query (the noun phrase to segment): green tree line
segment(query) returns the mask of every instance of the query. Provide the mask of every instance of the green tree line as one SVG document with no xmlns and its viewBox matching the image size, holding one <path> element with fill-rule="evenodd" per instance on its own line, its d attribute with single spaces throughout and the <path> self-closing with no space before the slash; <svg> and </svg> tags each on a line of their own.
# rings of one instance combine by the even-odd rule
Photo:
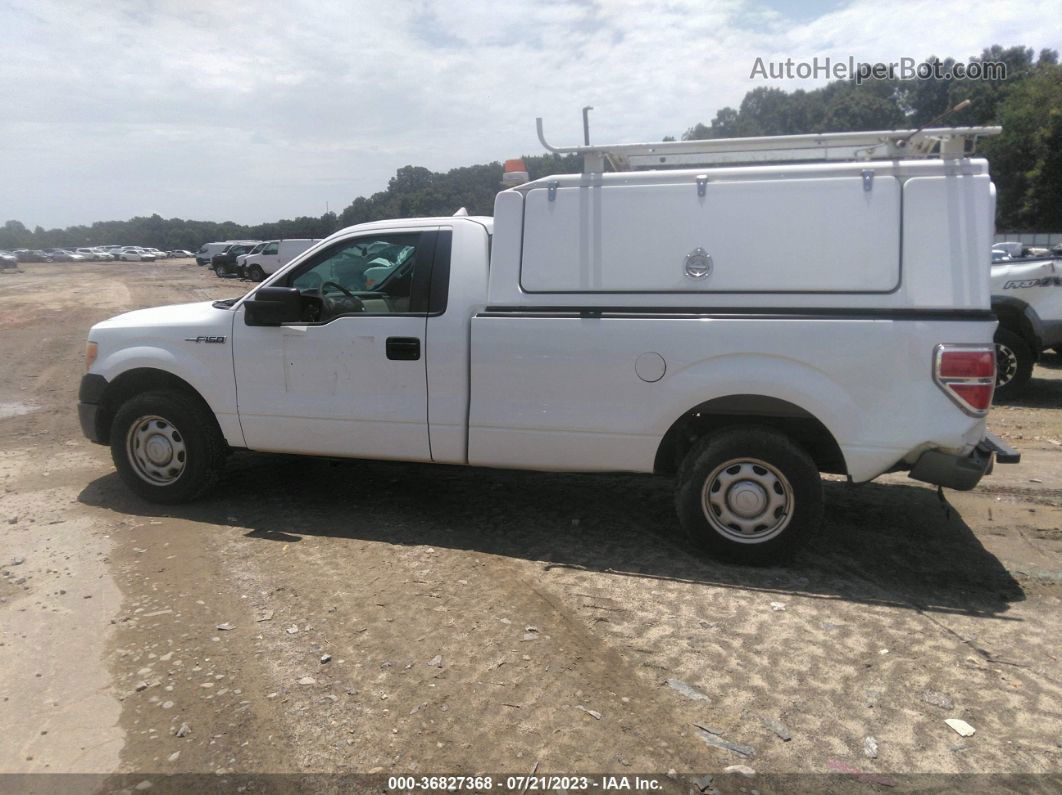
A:
<svg viewBox="0 0 1062 795">
<path fill-rule="evenodd" d="M 1062 70 L 1056 51 L 995 45 L 972 59 L 1006 63 L 1006 79 L 980 80 L 931 78 L 911 80 L 836 81 L 810 91 L 759 87 L 747 93 L 738 108 L 722 107 L 708 123 L 696 123 L 682 134 L 684 140 L 839 131 L 906 128 L 922 126 L 965 99 L 972 100 L 968 107 L 947 117 L 943 125 L 1003 125 L 1003 135 L 981 141 L 981 151 L 988 157 L 998 192 L 997 227 L 1009 231 L 1062 231 Z M 412 165 L 400 168 L 384 190 L 367 197 L 359 195 L 343 211 L 252 225 L 147 216 L 46 230 L 39 226 L 31 230 L 13 219 L 0 228 L 0 249 L 122 244 L 191 249 L 211 240 L 323 237 L 344 226 L 387 218 L 448 215 L 463 206 L 472 214 L 490 215 L 500 183 L 503 165 L 495 162 L 438 172 Z M 580 170 L 578 157 L 524 156 L 531 178 Z M 925 61 L 942 63 L 946 74 L 956 60 L 931 57 Z"/>
</svg>

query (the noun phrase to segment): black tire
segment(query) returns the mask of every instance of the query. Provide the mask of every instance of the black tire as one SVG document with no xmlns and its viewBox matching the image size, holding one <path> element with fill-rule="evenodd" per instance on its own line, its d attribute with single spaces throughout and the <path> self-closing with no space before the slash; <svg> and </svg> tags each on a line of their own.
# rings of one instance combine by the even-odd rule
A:
<svg viewBox="0 0 1062 795">
<path fill-rule="evenodd" d="M 261 266 L 255 263 L 250 266 L 248 273 L 251 280 L 255 282 L 259 282 L 263 281 L 265 274 Z"/>
<path fill-rule="evenodd" d="M 127 486 L 141 497 L 152 502 L 168 504 L 187 502 L 196 499 L 215 485 L 223 468 L 228 449 L 211 412 L 197 398 L 173 391 L 149 391 L 131 398 L 118 409 L 112 424 L 110 438 L 112 458 L 119 474 Z M 170 444 L 170 454 L 177 453 L 167 464 L 160 466 L 152 462 L 147 453 L 147 445 L 154 443 L 150 436 L 165 438 L 155 446 Z M 142 447 L 133 440 L 134 435 L 144 439 L 146 433 L 147 441 Z M 139 459 L 147 464 L 137 462 L 133 447 L 143 449 Z M 173 476 L 178 466 L 181 471 Z"/>
<path fill-rule="evenodd" d="M 1031 379 L 1034 360 L 1033 352 L 1021 336 L 1009 329 L 997 328 L 994 339 L 996 344 L 997 362 L 997 375 L 994 397 L 998 400 L 1007 400 L 1018 396 Z"/>
<path fill-rule="evenodd" d="M 214 266 L 214 271 L 217 277 L 220 278 L 224 277 L 226 274 L 226 270 L 224 266 L 220 264 Z"/>
<path fill-rule="evenodd" d="M 823 506 L 821 479 L 817 467 L 806 452 L 784 435 L 771 429 L 753 426 L 742 426 L 724 430 L 704 438 L 693 445 L 680 466 L 676 486 L 676 506 L 681 525 L 692 542 L 713 557 L 751 565 L 767 565 L 785 561 L 821 522 Z M 739 513 L 733 500 L 753 499 L 752 506 L 745 500 L 746 513 Z M 761 500 L 765 510 L 757 515 L 756 500 Z M 717 506 L 721 502 L 726 506 L 724 514 Z M 728 524 L 728 516 L 736 523 Z M 743 533 L 738 522 L 746 527 Z"/>
</svg>

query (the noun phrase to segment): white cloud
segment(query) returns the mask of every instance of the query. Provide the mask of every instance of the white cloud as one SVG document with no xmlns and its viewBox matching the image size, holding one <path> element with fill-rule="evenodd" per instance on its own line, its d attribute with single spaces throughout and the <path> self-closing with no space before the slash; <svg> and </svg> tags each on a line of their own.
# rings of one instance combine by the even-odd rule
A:
<svg viewBox="0 0 1062 795">
<path fill-rule="evenodd" d="M 871 61 L 935 55 L 965 58 L 994 43 L 1058 48 L 1062 0 L 983 4 L 923 0 L 899 5 L 855 0 L 818 16 L 784 13 L 755 0 L 707 3 L 690 0 L 552 0 L 352 3 L 297 0 L 270 3 L 119 0 L 104 4 L 58 0 L 8 0 L 0 9 L 0 24 L 5 30 L 4 112 L 0 117 L 0 217 L 53 226 L 146 213 L 250 222 L 322 212 L 326 201 L 339 210 L 357 195 L 381 190 L 397 167 L 410 163 L 441 169 L 539 151 L 533 117 L 543 115 L 550 140 L 568 144 L 581 140 L 580 106 L 592 104 L 595 140 L 647 140 L 681 132 L 761 84 L 748 78 L 754 59 L 806 59 L 818 55 Z M 819 84 L 806 81 L 776 84 L 788 89 Z"/>
</svg>

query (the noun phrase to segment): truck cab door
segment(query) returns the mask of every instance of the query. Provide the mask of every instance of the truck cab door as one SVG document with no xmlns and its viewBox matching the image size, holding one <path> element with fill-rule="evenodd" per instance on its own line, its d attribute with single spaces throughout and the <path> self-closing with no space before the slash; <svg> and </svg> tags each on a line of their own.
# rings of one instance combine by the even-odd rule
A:
<svg viewBox="0 0 1062 795">
<path fill-rule="evenodd" d="M 300 293 L 302 319 L 273 326 L 259 325 L 254 313 L 241 303 L 234 327 L 234 359 L 239 416 L 248 448 L 253 450 L 380 459 L 431 461 L 428 429 L 425 342 L 431 276 L 438 234 L 435 228 L 358 233 L 333 243 L 267 285 L 294 288 Z"/>
</svg>

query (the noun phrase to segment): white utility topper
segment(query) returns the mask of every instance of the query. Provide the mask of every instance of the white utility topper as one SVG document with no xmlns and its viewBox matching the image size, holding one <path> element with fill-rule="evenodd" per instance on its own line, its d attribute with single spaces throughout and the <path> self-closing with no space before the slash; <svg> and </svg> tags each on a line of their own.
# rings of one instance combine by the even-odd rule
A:
<svg viewBox="0 0 1062 795">
<path fill-rule="evenodd" d="M 388 220 L 345 229 L 316 244 L 240 299 L 130 312 L 92 327 L 78 411 L 87 437 L 109 445 L 124 482 L 147 499 L 171 503 L 195 498 L 215 482 L 231 449 L 560 471 L 621 471 L 674 476 L 679 519 L 695 543 L 720 556 L 757 563 L 782 557 L 818 524 L 823 506 L 819 472 L 841 473 L 857 483 L 896 469 L 931 483 L 969 490 L 999 461 L 1019 459 L 984 427 L 995 377 L 987 260 L 993 229 L 994 192 L 985 160 L 970 157 L 973 140 L 998 128 L 969 128 L 556 149 L 585 155 L 585 173 L 551 176 L 499 192 L 493 218 L 469 216 Z M 676 163 L 696 169 L 604 170 Z"/>
</svg>

